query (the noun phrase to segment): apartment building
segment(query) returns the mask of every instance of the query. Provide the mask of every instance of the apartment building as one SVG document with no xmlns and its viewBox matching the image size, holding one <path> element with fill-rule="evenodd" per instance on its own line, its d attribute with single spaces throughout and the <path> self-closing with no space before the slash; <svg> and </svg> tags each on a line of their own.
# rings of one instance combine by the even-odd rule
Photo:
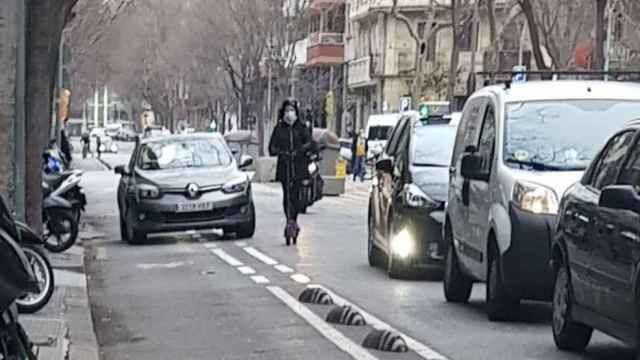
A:
<svg viewBox="0 0 640 360">
<path fill-rule="evenodd" d="M 405 24 L 392 14 L 393 0 L 348 0 L 346 8 L 347 14 L 347 24 L 345 32 L 345 59 L 348 70 L 348 87 L 350 95 L 351 114 L 355 119 L 355 127 L 363 127 L 369 115 L 379 113 L 400 111 L 402 99 L 410 95 L 416 68 L 428 74 L 434 71 L 448 71 L 452 48 L 452 28 L 444 27 L 432 36 L 424 46 L 423 55 L 416 58 L 416 43 Z M 510 14 L 511 9 L 506 7 L 506 1 L 497 0 L 495 10 L 497 21 L 506 21 L 501 42 L 501 50 L 496 56 L 498 66 L 488 66 L 487 50 L 493 47 L 490 38 L 488 15 L 484 7 L 478 7 L 476 14 L 478 28 L 476 32 L 471 24 L 462 30 L 459 42 L 459 59 L 458 74 L 454 92 L 456 107 L 463 103 L 470 91 L 469 82 L 471 71 L 480 72 L 487 70 L 510 70 L 515 65 L 521 63 L 529 68 L 531 60 L 525 23 L 523 17 Z M 397 9 L 408 21 L 421 38 L 426 28 L 428 11 L 434 11 L 427 0 L 398 0 Z M 437 23 L 450 23 L 450 13 L 445 9 L 440 9 L 433 17 Z M 427 89 L 418 95 L 436 99 L 443 98 L 441 89 Z M 416 60 L 422 61 L 421 66 L 416 67 Z M 470 64 L 475 58 L 475 65 Z M 475 56 L 472 49 L 475 45 Z"/>
</svg>

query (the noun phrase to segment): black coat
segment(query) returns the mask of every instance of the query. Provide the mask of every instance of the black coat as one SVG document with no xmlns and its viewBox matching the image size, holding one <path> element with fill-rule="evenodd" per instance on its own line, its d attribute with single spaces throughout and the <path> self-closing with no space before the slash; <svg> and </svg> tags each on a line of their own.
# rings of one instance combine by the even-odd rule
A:
<svg viewBox="0 0 640 360">
<path fill-rule="evenodd" d="M 278 156 L 276 176 L 276 181 L 285 182 L 289 179 L 288 172 L 292 163 L 293 163 L 292 173 L 293 177 L 292 181 L 308 178 L 308 169 L 307 171 L 308 161 L 305 149 L 309 149 L 312 145 L 312 140 L 307 127 L 300 121 L 296 121 L 292 126 L 280 120 L 273 131 L 269 144 L 269 150 L 270 156 Z M 296 151 L 293 159 L 286 154 Z"/>
</svg>

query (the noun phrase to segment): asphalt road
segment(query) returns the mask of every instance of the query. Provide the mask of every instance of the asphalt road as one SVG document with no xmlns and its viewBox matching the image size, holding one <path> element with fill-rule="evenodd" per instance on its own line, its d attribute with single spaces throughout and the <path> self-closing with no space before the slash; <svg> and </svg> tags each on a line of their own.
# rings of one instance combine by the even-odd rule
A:
<svg viewBox="0 0 640 360">
<path fill-rule="evenodd" d="M 217 234 L 169 234 L 153 239 L 148 246 L 129 246 L 120 241 L 115 202 L 116 176 L 112 172 L 91 170 L 85 174 L 84 184 L 90 202 L 87 219 L 103 237 L 93 241 L 89 249 L 90 294 L 98 339 L 104 359 L 368 359 L 634 359 L 633 350 L 610 337 L 596 332 L 585 354 L 573 354 L 557 351 L 553 343 L 550 326 L 550 305 L 543 303 L 523 303 L 518 321 L 506 323 L 490 323 L 484 312 L 484 285 L 475 285 L 470 305 L 452 305 L 444 301 L 441 281 L 405 281 L 389 279 L 383 270 L 368 267 L 366 255 L 366 185 L 351 186 L 347 197 L 325 198 L 301 218 L 302 234 L 297 247 L 285 247 L 282 235 L 284 223 L 278 186 L 255 184 L 254 189 L 257 212 L 257 232 L 253 239 L 243 242 L 220 238 Z M 327 326 L 323 319 L 331 307 L 325 306 L 301 306 L 295 299 L 308 284 L 323 286 L 362 310 L 370 324 L 394 328 L 410 338 L 411 352 L 404 354 L 365 351 L 359 346 L 372 327 Z M 111 161 L 126 162 L 126 156 L 120 153 Z"/>
</svg>

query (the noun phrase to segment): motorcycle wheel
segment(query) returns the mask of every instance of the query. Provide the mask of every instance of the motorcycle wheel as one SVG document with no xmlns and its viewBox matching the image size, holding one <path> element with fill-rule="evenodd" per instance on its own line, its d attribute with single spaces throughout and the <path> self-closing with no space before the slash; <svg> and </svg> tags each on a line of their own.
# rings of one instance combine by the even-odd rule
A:
<svg viewBox="0 0 640 360">
<path fill-rule="evenodd" d="M 23 244 L 22 248 L 36 277 L 40 291 L 37 293 L 30 293 L 22 298 L 15 300 L 20 313 L 25 313 L 29 314 L 37 312 L 43 308 L 49 301 L 54 291 L 55 285 L 53 268 L 47 256 L 41 247 L 29 244 Z"/>
<path fill-rule="evenodd" d="M 51 209 L 45 223 L 45 246 L 47 250 L 57 253 L 65 251 L 75 244 L 78 234 L 78 223 L 76 220 L 76 216 L 71 209 Z"/>
</svg>

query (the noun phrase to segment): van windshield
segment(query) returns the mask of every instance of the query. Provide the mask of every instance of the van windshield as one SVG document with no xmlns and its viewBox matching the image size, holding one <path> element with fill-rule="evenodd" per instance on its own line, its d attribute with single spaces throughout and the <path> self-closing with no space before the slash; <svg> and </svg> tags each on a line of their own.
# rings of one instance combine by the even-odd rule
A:
<svg viewBox="0 0 640 360">
<path fill-rule="evenodd" d="M 387 140 L 392 129 L 392 127 L 390 126 L 371 126 L 369 127 L 368 136 L 368 140 Z"/>
<path fill-rule="evenodd" d="M 504 146 L 504 160 L 507 166 L 529 170 L 538 170 L 577 171 L 586 169 L 608 137 L 640 114 L 640 101 L 594 100 L 575 100 L 520 102 L 507 104 L 506 111 Z"/>
</svg>

